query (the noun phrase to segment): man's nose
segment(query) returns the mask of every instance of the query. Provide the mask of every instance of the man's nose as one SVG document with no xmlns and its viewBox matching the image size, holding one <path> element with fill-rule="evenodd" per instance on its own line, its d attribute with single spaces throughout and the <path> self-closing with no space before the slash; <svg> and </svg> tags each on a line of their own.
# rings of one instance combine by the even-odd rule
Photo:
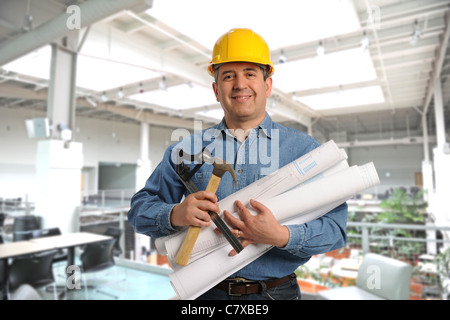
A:
<svg viewBox="0 0 450 320">
<path fill-rule="evenodd" d="M 247 88 L 247 82 L 244 76 L 237 75 L 235 78 L 233 89 L 236 90 L 241 90 Z"/>
</svg>

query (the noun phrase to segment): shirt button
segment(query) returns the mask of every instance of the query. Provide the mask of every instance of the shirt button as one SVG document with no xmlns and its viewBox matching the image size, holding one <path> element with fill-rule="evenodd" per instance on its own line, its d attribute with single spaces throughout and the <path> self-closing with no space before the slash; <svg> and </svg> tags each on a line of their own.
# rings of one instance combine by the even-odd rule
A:
<svg viewBox="0 0 450 320">
<path fill-rule="evenodd" d="M 238 173 L 242 173 L 242 169 L 240 169 L 239 168 Z"/>
</svg>

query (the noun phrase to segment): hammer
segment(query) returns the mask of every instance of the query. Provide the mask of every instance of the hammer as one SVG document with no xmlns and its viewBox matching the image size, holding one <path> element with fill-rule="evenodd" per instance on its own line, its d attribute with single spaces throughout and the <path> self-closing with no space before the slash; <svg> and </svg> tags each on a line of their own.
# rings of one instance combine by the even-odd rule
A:
<svg viewBox="0 0 450 320">
<path fill-rule="evenodd" d="M 203 161 L 213 164 L 213 171 L 207 186 L 205 190 L 215 194 L 220 183 L 222 176 L 228 171 L 232 176 L 236 186 L 237 186 L 237 181 L 235 172 L 233 168 L 227 163 L 223 160 L 218 158 L 214 158 L 206 153 L 202 153 Z M 190 226 L 188 230 L 185 238 L 182 244 L 179 249 L 175 258 L 175 262 L 180 265 L 183 266 L 187 265 L 190 256 L 196 241 L 201 230 L 201 227 Z M 211 215 L 215 214 L 217 217 L 217 213 L 210 212 L 210 216 Z"/>
</svg>

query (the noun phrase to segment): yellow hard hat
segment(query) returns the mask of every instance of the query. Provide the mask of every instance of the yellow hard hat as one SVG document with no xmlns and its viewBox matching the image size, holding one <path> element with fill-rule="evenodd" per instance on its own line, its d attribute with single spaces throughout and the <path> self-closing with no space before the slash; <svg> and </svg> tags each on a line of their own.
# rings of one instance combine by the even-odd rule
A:
<svg viewBox="0 0 450 320">
<path fill-rule="evenodd" d="M 265 41 L 261 36 L 250 29 L 240 28 L 236 29 L 233 29 L 221 36 L 216 42 L 213 49 L 212 60 L 208 67 L 208 72 L 214 77 L 214 66 L 220 64 L 231 62 L 250 62 L 268 66 L 269 70 L 269 76 L 273 75 L 274 69 L 273 64 L 271 61 L 269 47 Z"/>
</svg>

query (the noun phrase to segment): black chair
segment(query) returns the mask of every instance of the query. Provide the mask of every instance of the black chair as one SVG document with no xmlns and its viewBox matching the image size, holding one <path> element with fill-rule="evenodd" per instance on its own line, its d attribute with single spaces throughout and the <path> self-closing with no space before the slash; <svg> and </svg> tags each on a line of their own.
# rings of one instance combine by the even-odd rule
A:
<svg viewBox="0 0 450 320">
<path fill-rule="evenodd" d="M 0 233 L 3 233 L 4 223 L 8 215 L 5 213 L 0 213 Z"/>
<path fill-rule="evenodd" d="M 86 273 L 93 273 L 105 270 L 116 265 L 115 264 L 113 254 L 113 248 L 117 239 L 111 239 L 104 241 L 95 243 L 87 244 L 83 252 L 81 253 L 80 258 L 82 264 L 81 267 L 81 272 L 82 276 Z M 107 292 L 99 290 L 94 286 L 90 285 L 84 285 L 84 289 L 94 289 L 98 292 L 114 297 L 115 299 L 119 298 Z M 85 291 L 87 295 L 87 290 Z"/>
<path fill-rule="evenodd" d="M 33 238 L 37 238 L 53 236 L 62 234 L 60 228 L 56 227 L 52 228 L 43 229 L 31 230 L 30 233 L 30 239 Z M 57 249 L 57 252 L 54 257 L 53 260 L 54 264 L 56 262 L 67 261 L 68 257 L 68 255 L 67 250 L 63 249 Z"/>
<path fill-rule="evenodd" d="M 112 237 L 117 240 L 116 241 L 115 244 L 113 248 L 113 255 L 117 256 L 121 254 L 122 252 L 122 250 L 120 246 L 120 239 L 122 235 L 123 231 L 122 229 L 115 227 L 108 227 L 105 232 L 104 234 Z"/>
<path fill-rule="evenodd" d="M 9 267 L 8 278 L 8 287 L 10 292 L 13 292 L 22 285 L 27 284 L 37 289 L 51 284 L 56 285 L 54 277 L 52 264 L 54 255 L 56 254 L 56 250 L 50 250 L 39 253 L 17 257 L 13 259 Z M 57 299 L 57 293 L 54 289 L 55 299 Z"/>
<path fill-rule="evenodd" d="M 26 240 L 30 239 L 30 235 L 29 231 L 32 230 L 40 229 L 40 223 L 37 217 L 33 215 L 26 215 L 24 216 L 18 216 L 14 218 L 13 227 L 13 241 L 17 241 Z"/>
<path fill-rule="evenodd" d="M 81 253 L 80 258 L 82 265 L 82 271 L 86 272 L 90 272 L 99 271 L 109 268 L 115 265 L 115 264 L 112 252 L 116 241 L 115 239 L 111 239 L 104 241 L 95 243 L 87 244 L 83 252 Z"/>
<path fill-rule="evenodd" d="M 0 297 L 4 297 L 7 290 L 6 285 L 7 284 L 6 277 L 6 263 L 9 261 L 6 259 L 0 259 Z"/>
</svg>

